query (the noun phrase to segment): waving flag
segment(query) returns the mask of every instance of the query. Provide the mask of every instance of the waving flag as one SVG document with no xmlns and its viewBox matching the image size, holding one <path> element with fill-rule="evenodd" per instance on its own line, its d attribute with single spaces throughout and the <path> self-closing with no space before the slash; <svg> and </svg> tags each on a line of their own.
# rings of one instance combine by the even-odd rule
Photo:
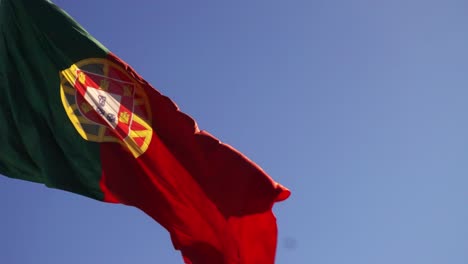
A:
<svg viewBox="0 0 468 264">
<path fill-rule="evenodd" d="M 199 130 L 194 120 L 180 111 L 170 99 L 160 94 L 128 65 L 106 49 L 63 11 L 47 0 L 0 0 L 0 173 L 9 177 L 42 183 L 49 187 L 65 190 L 105 202 L 120 203 L 138 207 L 168 230 L 175 248 L 181 251 L 186 263 L 218 264 L 274 264 L 277 235 L 276 222 L 271 210 L 274 203 L 287 198 L 290 192 L 272 179 L 260 168 L 233 148 L 220 142 L 207 132 Z"/>
</svg>

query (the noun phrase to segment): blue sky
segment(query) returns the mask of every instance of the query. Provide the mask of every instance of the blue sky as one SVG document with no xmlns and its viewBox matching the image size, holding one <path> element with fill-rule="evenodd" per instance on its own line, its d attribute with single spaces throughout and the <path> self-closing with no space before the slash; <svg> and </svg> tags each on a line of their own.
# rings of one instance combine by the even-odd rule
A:
<svg viewBox="0 0 468 264">
<path fill-rule="evenodd" d="M 274 178 L 292 190 L 290 199 L 275 206 L 279 229 L 277 264 L 320 264 L 466 264 L 468 260 L 468 88 L 468 2 L 459 0 L 327 1 L 298 0 L 180 1 L 128 1 L 54 0 L 103 44 L 131 65 L 154 86 L 177 102 L 180 108 L 198 121 L 199 126 L 240 150 L 260 165 Z M 106 204 L 32 183 L 0 177 L 0 263 L 80 264 L 85 263 L 182 263 L 179 253 L 173 250 L 167 232 L 136 208 Z"/>
</svg>

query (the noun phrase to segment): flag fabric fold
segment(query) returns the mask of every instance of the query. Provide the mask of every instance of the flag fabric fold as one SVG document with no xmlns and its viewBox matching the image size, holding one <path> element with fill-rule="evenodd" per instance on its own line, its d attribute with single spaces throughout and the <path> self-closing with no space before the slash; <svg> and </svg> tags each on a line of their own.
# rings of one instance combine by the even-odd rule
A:
<svg viewBox="0 0 468 264">
<path fill-rule="evenodd" d="M 67 14 L 48 0 L 0 0 L 0 173 L 9 177 L 42 183 L 47 186 L 83 195 L 101 201 L 125 204 L 139 208 L 168 230 L 175 248 L 180 250 L 186 263 L 221 264 L 274 264 L 277 235 L 276 221 L 272 211 L 273 203 L 287 198 L 291 192 L 272 179 L 258 166 L 232 147 L 222 143 L 208 132 L 200 130 L 193 119 L 179 110 L 175 103 L 158 92 L 129 66 L 91 36 Z"/>
</svg>

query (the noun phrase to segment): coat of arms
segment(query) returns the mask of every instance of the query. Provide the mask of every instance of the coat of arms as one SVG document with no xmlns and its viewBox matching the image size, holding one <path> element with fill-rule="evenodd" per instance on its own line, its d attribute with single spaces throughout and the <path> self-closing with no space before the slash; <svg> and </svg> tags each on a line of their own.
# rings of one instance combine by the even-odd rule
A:
<svg viewBox="0 0 468 264">
<path fill-rule="evenodd" d="M 152 137 L 151 120 L 151 112 L 146 94 L 140 84 L 120 66 L 106 59 L 93 58 L 80 61 L 69 68 L 61 72 L 61 99 L 67 114 L 80 135 L 86 140 L 97 142 L 117 142 L 123 145 L 136 157 L 144 153 L 148 147 Z"/>
</svg>

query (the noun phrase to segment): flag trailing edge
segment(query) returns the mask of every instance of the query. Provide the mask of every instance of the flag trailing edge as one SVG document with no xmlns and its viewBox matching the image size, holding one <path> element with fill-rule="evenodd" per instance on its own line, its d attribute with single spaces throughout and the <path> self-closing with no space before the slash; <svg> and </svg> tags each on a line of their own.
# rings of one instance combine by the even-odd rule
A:
<svg viewBox="0 0 468 264">
<path fill-rule="evenodd" d="M 223 264 L 265 264 L 274 263 L 277 238 L 276 221 L 271 210 L 274 203 L 286 199 L 291 193 L 272 179 L 258 166 L 232 147 L 222 143 L 209 133 L 200 130 L 194 120 L 180 111 L 170 99 L 160 94 L 128 65 L 110 52 L 63 11 L 48 0 L 0 0 L 0 93 L 0 173 L 9 177 L 42 183 L 50 187 L 64 190 L 107 202 L 120 203 L 138 207 L 168 230 L 175 248 L 181 251 L 186 263 Z"/>
</svg>

